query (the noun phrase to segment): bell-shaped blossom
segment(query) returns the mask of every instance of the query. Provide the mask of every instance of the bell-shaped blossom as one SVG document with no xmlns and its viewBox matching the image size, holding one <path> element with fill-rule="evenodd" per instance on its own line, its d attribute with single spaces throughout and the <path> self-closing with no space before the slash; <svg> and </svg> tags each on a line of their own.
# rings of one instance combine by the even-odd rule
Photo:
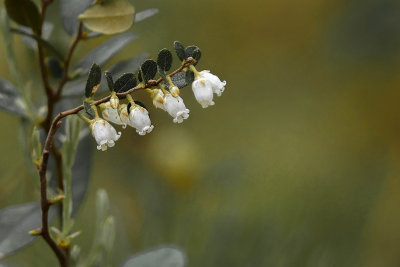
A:
<svg viewBox="0 0 400 267">
<path fill-rule="evenodd" d="M 206 108 L 215 104 L 213 100 L 213 91 L 211 82 L 207 79 L 200 76 L 199 78 L 195 80 L 192 84 L 192 89 L 195 97 L 198 103 L 200 103 L 203 108 Z"/>
<path fill-rule="evenodd" d="M 202 70 L 204 71 L 199 72 L 199 76 L 204 79 L 209 81 L 211 85 L 213 91 L 217 96 L 221 96 L 222 94 L 225 89 L 226 81 L 223 81 L 223 82 L 215 75 L 211 73 L 207 70 Z"/>
<path fill-rule="evenodd" d="M 182 98 L 179 96 L 175 97 L 168 93 L 164 97 L 164 108 L 169 114 L 169 115 L 173 117 L 173 122 L 176 123 L 182 123 L 185 118 L 186 120 L 189 116 L 189 109 L 187 109 L 184 103 Z"/>
<path fill-rule="evenodd" d="M 90 125 L 93 137 L 94 137 L 97 143 L 97 149 L 103 151 L 107 150 L 108 147 L 112 147 L 115 145 L 115 141 L 116 141 L 120 138 L 121 134 L 120 132 L 117 133 L 115 129 L 114 129 L 112 125 L 103 119 L 97 118 Z"/>
<path fill-rule="evenodd" d="M 150 120 L 148 111 L 144 108 L 138 105 L 135 105 L 130 108 L 129 119 L 129 125 L 135 128 L 137 133 L 140 135 L 145 135 L 146 133 L 150 133 L 153 129 L 154 127 L 155 126 L 151 125 L 151 120 Z"/>
<path fill-rule="evenodd" d="M 121 120 L 117 109 L 112 108 L 111 103 L 109 102 L 107 102 L 100 105 L 100 109 L 102 113 L 102 117 L 106 120 L 115 124 L 119 125 L 123 125 L 122 121 Z"/>
</svg>

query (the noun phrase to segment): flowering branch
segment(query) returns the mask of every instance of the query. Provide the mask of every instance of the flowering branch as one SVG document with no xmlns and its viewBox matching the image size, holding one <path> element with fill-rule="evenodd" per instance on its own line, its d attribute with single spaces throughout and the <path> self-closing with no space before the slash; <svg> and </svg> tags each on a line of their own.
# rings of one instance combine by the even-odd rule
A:
<svg viewBox="0 0 400 267">
<path fill-rule="evenodd" d="M 120 99 L 124 99 L 128 95 L 136 91 L 148 88 L 154 87 L 160 84 L 163 80 L 163 78 L 159 78 L 158 80 L 149 80 L 144 87 L 141 85 L 139 85 L 125 92 L 121 93 L 116 93 L 116 94 Z M 63 118 L 70 115 L 76 114 L 80 111 L 84 109 L 84 108 L 83 104 L 79 106 L 74 108 L 63 112 L 60 112 L 54 119 L 51 125 L 51 129 L 55 125 Z M 194 62 L 193 57 L 192 59 L 191 57 L 186 60 L 184 64 L 177 69 L 167 76 L 172 77 L 183 70 L 185 68 L 193 64 Z M 103 98 L 99 100 L 95 101 L 90 105 L 94 106 L 97 106 L 110 100 L 111 96 L 111 95 L 108 96 Z M 52 139 L 48 140 L 46 140 L 46 144 L 48 141 L 52 142 Z"/>
<path fill-rule="evenodd" d="M 74 108 L 60 113 L 54 118 L 50 126 L 43 150 L 43 155 L 42 162 L 39 167 L 41 194 L 42 222 L 42 227 L 39 233 L 46 241 L 57 256 L 61 266 L 68 266 L 68 257 L 66 252 L 63 248 L 56 244 L 50 235 L 48 225 L 48 212 L 51 204 L 47 196 L 47 183 L 46 174 L 48 161 L 50 152 L 52 149 L 53 139 L 55 134 L 62 124 L 61 119 L 67 116 L 75 114 L 84 109 L 83 105 Z M 160 78 L 157 80 L 149 80 L 144 87 L 139 85 L 125 92 L 115 94 L 121 99 L 125 98 L 130 94 L 136 91 L 156 86 L 162 82 L 164 78 Z M 182 71 L 182 70 L 195 62 L 190 56 L 180 67 L 167 76 L 171 77 Z M 110 100 L 111 95 L 93 102 L 91 106 L 97 106 Z"/>
</svg>

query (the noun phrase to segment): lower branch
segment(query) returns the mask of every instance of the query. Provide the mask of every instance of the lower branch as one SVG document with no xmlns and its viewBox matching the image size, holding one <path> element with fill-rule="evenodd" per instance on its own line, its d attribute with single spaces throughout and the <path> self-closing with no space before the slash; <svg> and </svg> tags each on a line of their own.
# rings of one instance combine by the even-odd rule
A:
<svg viewBox="0 0 400 267">
<path fill-rule="evenodd" d="M 40 183 L 41 200 L 42 218 L 42 226 L 40 234 L 48 244 L 56 255 L 60 264 L 60 266 L 65 267 L 69 266 L 69 262 L 68 256 L 65 250 L 59 246 L 55 242 L 50 235 L 48 221 L 48 215 L 51 204 L 50 203 L 47 196 L 47 182 L 46 175 L 48 159 L 49 158 L 52 144 L 52 140 L 54 135 L 63 122 L 59 121 L 56 123 L 51 125 L 43 152 L 43 159 L 39 169 Z"/>
</svg>

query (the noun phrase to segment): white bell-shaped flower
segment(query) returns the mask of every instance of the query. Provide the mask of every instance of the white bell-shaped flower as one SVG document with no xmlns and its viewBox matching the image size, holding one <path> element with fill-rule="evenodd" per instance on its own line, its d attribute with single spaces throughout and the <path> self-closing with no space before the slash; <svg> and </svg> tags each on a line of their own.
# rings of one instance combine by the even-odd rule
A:
<svg viewBox="0 0 400 267">
<path fill-rule="evenodd" d="M 189 109 L 187 109 L 184 103 L 182 98 L 180 96 L 176 97 L 175 97 L 168 93 L 164 97 L 164 108 L 169 114 L 169 115 L 173 117 L 173 122 L 176 123 L 182 123 L 185 118 L 186 120 L 189 116 Z"/>
<path fill-rule="evenodd" d="M 211 85 L 213 91 L 217 96 L 221 96 L 224 90 L 225 90 L 226 82 L 227 81 L 223 81 L 223 82 L 215 75 L 211 73 L 207 70 L 202 70 L 204 71 L 199 72 L 199 76 L 209 81 Z"/>
<path fill-rule="evenodd" d="M 199 78 L 195 80 L 192 84 L 192 89 L 195 97 L 198 103 L 204 108 L 206 108 L 215 104 L 213 101 L 213 91 L 211 83 L 208 79 L 204 78 L 200 75 Z"/>
<path fill-rule="evenodd" d="M 130 124 L 129 125 L 135 128 L 137 133 L 140 135 L 145 135 L 146 133 L 150 133 L 153 129 L 154 127 L 155 126 L 151 125 L 151 120 L 150 120 L 148 111 L 144 108 L 136 104 L 130 108 L 129 118 L 130 122 Z"/>
<path fill-rule="evenodd" d="M 120 132 L 117 133 L 115 129 L 114 129 L 112 125 L 103 119 L 97 118 L 90 125 L 93 137 L 94 137 L 97 143 L 97 149 L 103 151 L 107 150 L 108 147 L 112 147 L 115 145 L 115 141 L 116 141 L 120 138 L 121 134 Z"/>
<path fill-rule="evenodd" d="M 109 102 L 108 102 L 101 104 L 100 107 L 102 113 L 102 117 L 106 120 L 115 124 L 119 125 L 123 125 L 119 115 L 118 110 L 111 107 L 111 103 Z"/>
</svg>

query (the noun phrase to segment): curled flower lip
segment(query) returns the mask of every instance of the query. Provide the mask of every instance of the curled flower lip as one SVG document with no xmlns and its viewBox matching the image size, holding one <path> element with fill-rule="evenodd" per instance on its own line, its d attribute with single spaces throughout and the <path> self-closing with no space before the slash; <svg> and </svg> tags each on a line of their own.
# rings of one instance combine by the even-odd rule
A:
<svg viewBox="0 0 400 267">
<path fill-rule="evenodd" d="M 93 121 L 90 126 L 92 131 L 92 134 L 98 144 L 96 149 L 104 151 L 109 147 L 113 147 L 114 146 L 116 141 L 120 138 L 121 134 L 120 132 L 117 133 L 115 129 L 108 122 L 103 119 L 98 118 Z"/>
</svg>

